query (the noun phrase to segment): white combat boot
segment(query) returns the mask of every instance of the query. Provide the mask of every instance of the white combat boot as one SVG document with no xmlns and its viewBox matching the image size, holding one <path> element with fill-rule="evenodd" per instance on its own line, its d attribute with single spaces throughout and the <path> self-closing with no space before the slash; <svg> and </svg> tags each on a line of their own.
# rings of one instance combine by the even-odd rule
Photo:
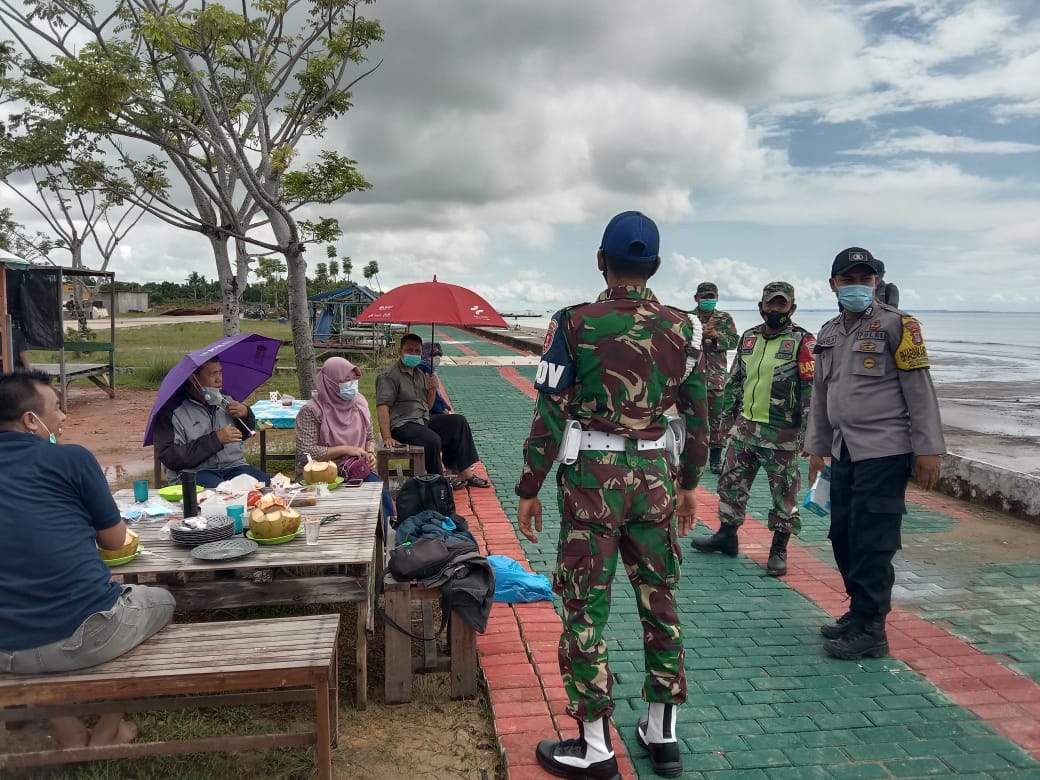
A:
<svg viewBox="0 0 1040 780">
<path fill-rule="evenodd" d="M 663 703 L 650 703 L 647 717 L 639 721 L 636 731 L 637 741 L 650 752 L 652 769 L 657 775 L 665 777 L 676 777 L 682 774 L 683 769 L 675 730 L 677 709 L 675 705 Z"/>
<path fill-rule="evenodd" d="M 579 721 L 581 736 L 577 739 L 559 741 L 551 740 L 543 740 L 537 745 L 536 756 L 541 766 L 551 773 L 559 777 L 576 778 L 587 780 L 622 780 L 611 743 L 609 725 L 610 721 L 609 717 L 603 717 L 595 721 L 583 722 Z"/>
</svg>

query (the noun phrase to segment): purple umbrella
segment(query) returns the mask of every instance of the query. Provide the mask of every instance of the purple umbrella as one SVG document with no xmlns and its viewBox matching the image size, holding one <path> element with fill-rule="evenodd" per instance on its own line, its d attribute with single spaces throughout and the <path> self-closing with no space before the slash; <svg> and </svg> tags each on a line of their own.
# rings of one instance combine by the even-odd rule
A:
<svg viewBox="0 0 1040 780">
<path fill-rule="evenodd" d="M 144 440 L 145 447 L 152 443 L 152 430 L 156 414 L 180 389 L 194 372 L 205 363 L 215 357 L 220 357 L 223 373 L 223 393 L 237 400 L 243 400 L 272 375 L 281 341 L 256 334 L 243 334 L 217 340 L 203 348 L 186 354 L 162 381 L 147 423 Z"/>
</svg>

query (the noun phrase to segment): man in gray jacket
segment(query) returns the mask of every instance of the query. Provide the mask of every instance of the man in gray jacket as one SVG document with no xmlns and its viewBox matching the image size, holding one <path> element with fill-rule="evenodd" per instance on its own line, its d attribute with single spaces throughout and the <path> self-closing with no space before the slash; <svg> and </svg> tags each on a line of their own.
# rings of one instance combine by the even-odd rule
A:
<svg viewBox="0 0 1040 780">
<path fill-rule="evenodd" d="M 196 469 L 196 483 L 204 487 L 213 487 L 240 474 L 247 474 L 266 484 L 270 481 L 269 475 L 247 464 L 242 443 L 244 436 L 255 427 L 255 417 L 247 406 L 222 394 L 222 368 L 219 359 L 214 358 L 195 371 L 182 388 L 156 416 L 153 429 L 153 441 L 160 460 L 165 467 L 170 480 L 178 480 L 180 471 Z"/>
<path fill-rule="evenodd" d="M 830 286 L 837 296 L 841 315 L 822 326 L 814 349 L 816 360 L 811 408 L 804 450 L 809 457 L 810 485 L 825 467 L 825 457 L 831 457 L 831 521 L 829 534 L 835 559 L 851 601 L 850 610 L 835 622 L 821 627 L 827 653 L 842 659 L 885 656 L 889 650 L 885 626 L 895 577 L 892 561 L 901 544 L 901 519 L 905 511 L 905 488 L 911 475 L 923 489 L 932 489 L 938 480 L 945 446 L 935 391 L 930 376 L 928 355 L 919 323 L 911 315 L 878 301 L 875 296 L 879 267 L 869 251 L 853 246 L 839 253 L 832 264 Z"/>
</svg>

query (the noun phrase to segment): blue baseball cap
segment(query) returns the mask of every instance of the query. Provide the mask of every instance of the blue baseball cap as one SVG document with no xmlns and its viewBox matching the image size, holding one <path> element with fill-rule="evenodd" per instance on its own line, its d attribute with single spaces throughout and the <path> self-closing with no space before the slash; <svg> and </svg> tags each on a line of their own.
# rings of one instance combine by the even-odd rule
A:
<svg viewBox="0 0 1040 780">
<path fill-rule="evenodd" d="M 603 235 L 600 249 L 607 255 L 630 262 L 652 262 L 657 258 L 659 251 L 659 232 L 655 223 L 642 213 L 635 211 L 626 211 L 615 216 L 607 225 Z"/>
</svg>

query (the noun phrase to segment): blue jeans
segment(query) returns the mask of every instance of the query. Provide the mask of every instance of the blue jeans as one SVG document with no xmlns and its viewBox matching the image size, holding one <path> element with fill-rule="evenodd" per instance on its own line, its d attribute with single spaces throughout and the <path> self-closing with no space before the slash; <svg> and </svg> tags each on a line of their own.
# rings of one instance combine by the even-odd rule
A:
<svg viewBox="0 0 1040 780">
<path fill-rule="evenodd" d="M 381 502 L 384 520 L 396 516 L 396 511 L 387 485 L 384 483 L 382 494 Z M 376 472 L 372 471 L 365 477 L 363 481 L 368 482 L 382 481 L 380 477 Z"/>
<path fill-rule="evenodd" d="M 270 483 L 270 476 L 264 472 L 247 464 L 244 464 L 227 469 L 201 469 L 196 472 L 196 484 L 205 488 L 215 488 L 222 482 L 244 474 L 249 475 L 266 485 Z"/>
</svg>

